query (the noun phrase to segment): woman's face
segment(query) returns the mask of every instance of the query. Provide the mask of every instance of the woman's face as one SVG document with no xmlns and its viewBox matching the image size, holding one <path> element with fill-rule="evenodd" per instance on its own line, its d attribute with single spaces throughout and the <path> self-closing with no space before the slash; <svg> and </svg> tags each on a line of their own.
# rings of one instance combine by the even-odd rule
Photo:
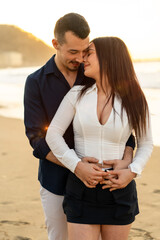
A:
<svg viewBox="0 0 160 240">
<path fill-rule="evenodd" d="M 89 46 L 88 51 L 85 57 L 84 58 L 84 72 L 85 76 L 90 77 L 96 80 L 97 82 L 99 79 L 100 75 L 99 66 L 99 62 L 96 54 L 96 50 L 94 44 L 95 43 L 91 43 Z"/>
</svg>

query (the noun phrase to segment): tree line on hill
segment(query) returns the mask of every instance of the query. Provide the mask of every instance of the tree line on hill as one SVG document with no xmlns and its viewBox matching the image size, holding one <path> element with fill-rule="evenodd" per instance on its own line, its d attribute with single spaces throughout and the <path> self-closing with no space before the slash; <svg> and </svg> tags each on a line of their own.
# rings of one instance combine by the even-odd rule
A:
<svg viewBox="0 0 160 240">
<path fill-rule="evenodd" d="M 17 56 L 21 56 L 21 61 L 19 61 L 21 66 L 34 66 L 43 65 L 55 52 L 55 50 L 51 47 L 46 44 L 41 40 L 37 38 L 33 35 L 30 33 L 26 32 L 19 28 L 13 25 L 0 25 L 0 57 L 1 55 L 0 67 L 6 67 L 10 66 L 11 62 L 11 57 L 13 58 L 12 60 L 14 63 L 14 58 L 15 56 L 15 61 L 16 63 L 16 58 Z"/>
</svg>

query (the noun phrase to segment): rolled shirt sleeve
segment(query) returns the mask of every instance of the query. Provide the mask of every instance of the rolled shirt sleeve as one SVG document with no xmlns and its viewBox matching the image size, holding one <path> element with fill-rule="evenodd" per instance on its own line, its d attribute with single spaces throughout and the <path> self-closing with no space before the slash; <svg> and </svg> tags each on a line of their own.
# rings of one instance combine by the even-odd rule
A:
<svg viewBox="0 0 160 240">
<path fill-rule="evenodd" d="M 133 135 L 132 133 L 126 143 L 126 146 L 132 147 L 134 151 L 135 147 L 135 137 Z"/>
</svg>

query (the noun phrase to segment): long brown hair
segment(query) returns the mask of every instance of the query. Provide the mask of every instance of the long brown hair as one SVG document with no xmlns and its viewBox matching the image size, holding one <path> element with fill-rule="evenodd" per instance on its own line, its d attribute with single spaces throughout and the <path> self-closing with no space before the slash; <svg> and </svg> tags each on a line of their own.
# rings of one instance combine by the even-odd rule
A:
<svg viewBox="0 0 160 240">
<path fill-rule="evenodd" d="M 127 48 L 124 42 L 120 39 L 116 37 L 102 37 L 94 39 L 92 42 L 94 43 L 96 49 L 96 53 L 99 61 L 100 69 L 100 77 L 101 85 L 103 88 L 102 79 L 105 79 L 105 75 L 107 77 L 109 85 L 111 86 L 112 107 L 114 103 L 114 96 L 117 95 L 121 98 L 122 102 L 122 109 L 121 114 L 125 108 L 128 118 L 129 124 L 134 130 L 136 135 L 141 136 L 146 130 L 147 125 L 146 116 L 149 121 L 148 112 L 148 105 L 146 99 L 136 76 L 131 58 Z M 80 95 L 82 96 L 91 85 L 86 82 L 86 83 L 82 90 Z M 106 82 L 106 88 L 107 86 L 107 80 Z"/>
</svg>

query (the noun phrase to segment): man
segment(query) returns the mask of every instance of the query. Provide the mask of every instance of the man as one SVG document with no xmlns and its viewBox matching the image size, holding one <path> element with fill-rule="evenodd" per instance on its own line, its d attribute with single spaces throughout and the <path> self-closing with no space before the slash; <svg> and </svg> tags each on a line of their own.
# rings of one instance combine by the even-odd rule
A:
<svg viewBox="0 0 160 240">
<path fill-rule="evenodd" d="M 56 50 L 56 54 L 41 68 L 37 71 L 28 76 L 26 81 L 24 98 L 25 116 L 24 118 L 26 130 L 26 134 L 29 139 L 30 143 L 33 148 L 33 154 L 35 157 L 40 159 L 39 164 L 39 172 L 38 176 L 41 186 L 40 194 L 44 211 L 49 240 L 65 240 L 67 235 L 66 219 L 62 209 L 62 205 L 66 182 L 69 171 L 54 157 L 45 140 L 46 130 L 64 96 L 70 89 L 74 85 L 80 84 L 84 78 L 82 61 L 89 44 L 89 37 L 90 29 L 86 20 L 81 15 L 74 13 L 70 13 L 65 15 L 57 21 L 54 31 L 55 39 L 52 40 L 53 45 Z M 89 187 L 95 187 L 95 184 L 102 179 L 104 173 L 96 164 L 92 164 L 97 161 L 91 156 L 84 158 L 85 162 L 81 162 L 76 166 L 75 174 Z M 64 136 L 65 140 L 71 149 L 74 147 L 73 133 L 72 124 L 67 130 Z M 132 140 L 128 145 L 132 147 Z M 129 146 L 129 151 L 131 151 Z"/>
</svg>

